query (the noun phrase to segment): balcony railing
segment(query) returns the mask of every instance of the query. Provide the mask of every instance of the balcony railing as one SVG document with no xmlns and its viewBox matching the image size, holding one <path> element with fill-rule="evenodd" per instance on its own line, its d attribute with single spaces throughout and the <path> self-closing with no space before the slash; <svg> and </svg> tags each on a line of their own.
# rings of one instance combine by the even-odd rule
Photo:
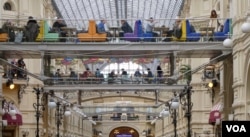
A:
<svg viewBox="0 0 250 137">
<path fill-rule="evenodd" d="M 57 20 L 45 19 L 36 19 L 38 25 L 37 29 L 37 33 L 32 34 L 29 27 L 27 23 L 29 21 L 26 19 L 1 19 L 2 25 L 0 37 L 0 41 L 10 43 L 14 42 L 18 43 L 25 42 L 33 42 L 33 44 L 38 44 L 46 42 L 69 43 L 81 44 L 82 43 L 94 43 L 98 42 L 113 43 L 117 43 L 144 42 L 151 42 L 155 43 L 164 42 L 181 42 L 185 41 L 187 42 L 191 41 L 195 42 L 212 41 L 222 41 L 226 38 L 232 36 L 231 25 L 231 19 L 222 18 L 215 20 L 217 25 L 211 26 L 208 22 L 212 19 L 207 18 L 203 18 L 199 19 L 182 19 L 182 33 L 180 39 L 169 33 L 174 31 L 172 26 L 165 26 L 160 24 L 156 24 L 153 30 L 157 35 L 157 36 L 150 34 L 152 33 L 145 32 L 145 28 L 147 20 L 129 19 L 132 24 L 129 25 L 133 28 L 133 33 L 122 33 L 121 26 L 109 26 L 107 32 L 109 33 L 97 32 L 96 25 L 100 20 L 92 20 L 92 22 L 85 19 L 76 19 L 74 23 L 65 26 L 58 29 L 52 28 L 53 24 Z M 79 25 L 79 21 L 88 21 L 88 28 L 83 28 Z M 155 21 L 160 20 L 175 20 L 173 19 L 155 19 Z M 141 23 L 136 23 L 141 20 Z"/>
<path fill-rule="evenodd" d="M 48 85 L 76 85 L 93 84 L 131 84 L 135 85 L 142 84 L 167 84 L 171 85 L 173 84 L 177 84 L 177 80 L 173 79 L 169 77 L 145 77 L 147 76 L 139 77 L 129 77 L 117 76 L 119 77 L 108 78 L 110 77 L 105 78 L 91 77 L 82 78 L 78 77 L 73 78 L 71 77 L 55 77 L 47 79 L 46 78 L 45 84 Z"/>
</svg>

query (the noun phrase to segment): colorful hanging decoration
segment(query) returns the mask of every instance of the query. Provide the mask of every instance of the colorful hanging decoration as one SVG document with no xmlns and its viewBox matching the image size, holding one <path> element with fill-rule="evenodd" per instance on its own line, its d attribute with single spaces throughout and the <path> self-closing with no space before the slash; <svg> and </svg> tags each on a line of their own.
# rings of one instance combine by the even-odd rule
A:
<svg viewBox="0 0 250 137">
<path fill-rule="evenodd" d="M 164 57 L 166 58 L 162 58 L 161 57 L 160 62 L 164 64 L 166 63 L 169 63 L 170 61 L 169 57 Z"/>
<path fill-rule="evenodd" d="M 133 60 L 134 63 L 141 64 L 148 64 L 153 62 L 153 58 L 137 58 Z"/>
<path fill-rule="evenodd" d="M 153 62 L 155 60 L 152 58 L 84 58 L 83 60 L 82 58 L 82 63 L 85 64 L 90 64 L 105 63 L 105 62 L 110 63 L 121 63 L 125 62 L 124 63 L 132 61 L 133 63 L 142 64 L 148 64 Z M 163 61 L 160 61 L 164 63 L 169 62 L 169 58 L 164 58 Z"/>
<path fill-rule="evenodd" d="M 56 63 L 56 65 L 73 65 L 77 63 L 77 59 L 71 58 L 69 57 L 65 57 L 67 58 L 59 58 L 55 59 Z"/>
</svg>

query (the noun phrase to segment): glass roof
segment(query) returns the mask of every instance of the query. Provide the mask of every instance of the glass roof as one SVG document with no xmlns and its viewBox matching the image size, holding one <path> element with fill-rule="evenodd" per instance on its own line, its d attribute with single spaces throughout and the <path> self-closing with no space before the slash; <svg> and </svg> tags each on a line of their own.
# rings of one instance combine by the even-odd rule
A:
<svg viewBox="0 0 250 137">
<path fill-rule="evenodd" d="M 175 19 L 178 15 L 181 8 L 184 2 L 183 0 L 52 0 L 54 6 L 58 12 L 58 17 L 62 17 L 65 21 L 68 27 L 75 27 L 79 29 L 83 27 L 86 28 L 88 27 L 88 20 L 91 19 L 99 20 L 103 18 L 108 20 L 108 24 L 111 26 L 120 26 L 119 21 L 121 19 L 126 19 L 132 27 L 136 19 L 144 20 L 152 17 L 158 21 L 157 25 L 160 26 L 164 25 L 168 27 L 172 27 L 174 20 L 168 20 L 171 19 Z"/>
</svg>

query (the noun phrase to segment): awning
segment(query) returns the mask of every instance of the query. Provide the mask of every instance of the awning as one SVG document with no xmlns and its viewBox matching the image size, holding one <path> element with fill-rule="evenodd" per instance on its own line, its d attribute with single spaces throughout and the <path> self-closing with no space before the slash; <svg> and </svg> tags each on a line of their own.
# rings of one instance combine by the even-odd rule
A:
<svg viewBox="0 0 250 137">
<path fill-rule="evenodd" d="M 216 119 L 220 119 L 221 117 L 221 113 L 220 113 L 223 107 L 222 103 L 217 103 L 219 104 L 214 105 L 211 110 L 209 117 L 209 124 L 215 125 L 216 121 Z"/>
<path fill-rule="evenodd" d="M 17 126 L 22 125 L 23 121 L 22 123 L 22 116 L 19 110 L 13 103 L 9 103 L 8 101 L 8 104 L 5 100 L 3 107 L 3 111 L 4 113 L 2 117 L 2 120 L 6 120 L 7 121 L 7 125 L 10 126 Z M 9 111 L 9 109 L 12 109 L 16 110 L 16 114 L 15 115 L 11 115 Z"/>
<path fill-rule="evenodd" d="M 17 114 L 14 116 L 10 115 L 9 113 L 5 113 L 2 117 L 3 120 L 7 120 L 7 125 L 12 126 L 17 126 L 22 125 L 22 118 L 21 114 Z"/>
</svg>

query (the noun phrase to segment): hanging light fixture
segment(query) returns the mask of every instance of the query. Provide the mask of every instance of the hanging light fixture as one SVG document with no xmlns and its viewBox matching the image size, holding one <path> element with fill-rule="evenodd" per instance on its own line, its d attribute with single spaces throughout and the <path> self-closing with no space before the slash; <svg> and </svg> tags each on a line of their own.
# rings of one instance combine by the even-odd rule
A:
<svg viewBox="0 0 250 137">
<path fill-rule="evenodd" d="M 66 110 L 64 113 L 65 116 L 70 116 L 71 115 L 71 111 L 70 110 Z"/>
<path fill-rule="evenodd" d="M 174 109 L 178 109 L 179 105 L 179 101 L 177 97 L 176 97 L 172 100 L 171 104 L 171 108 Z"/>
<path fill-rule="evenodd" d="M 218 86 L 217 85 L 217 81 L 216 80 L 212 80 L 212 81 L 208 83 L 208 87 L 211 88 Z"/>
<path fill-rule="evenodd" d="M 233 46 L 233 41 L 229 38 L 225 39 L 223 42 L 223 46 L 229 48 Z M 249 23 L 249 25 L 250 25 L 250 24 Z"/>
<path fill-rule="evenodd" d="M 51 98 L 48 104 L 48 107 L 51 108 L 56 108 L 56 104 L 54 100 L 52 99 Z"/>
<path fill-rule="evenodd" d="M 14 108 L 10 108 L 9 113 L 11 116 L 15 116 L 17 112 Z"/>
<path fill-rule="evenodd" d="M 250 20 L 248 16 L 246 22 L 243 23 L 241 27 L 242 32 L 245 33 L 249 33 L 250 31 L 250 25 L 249 20 Z"/>
<path fill-rule="evenodd" d="M 169 112 L 170 113 L 168 108 L 166 108 L 166 109 L 162 111 L 162 114 L 167 117 L 169 116 Z"/>
</svg>

